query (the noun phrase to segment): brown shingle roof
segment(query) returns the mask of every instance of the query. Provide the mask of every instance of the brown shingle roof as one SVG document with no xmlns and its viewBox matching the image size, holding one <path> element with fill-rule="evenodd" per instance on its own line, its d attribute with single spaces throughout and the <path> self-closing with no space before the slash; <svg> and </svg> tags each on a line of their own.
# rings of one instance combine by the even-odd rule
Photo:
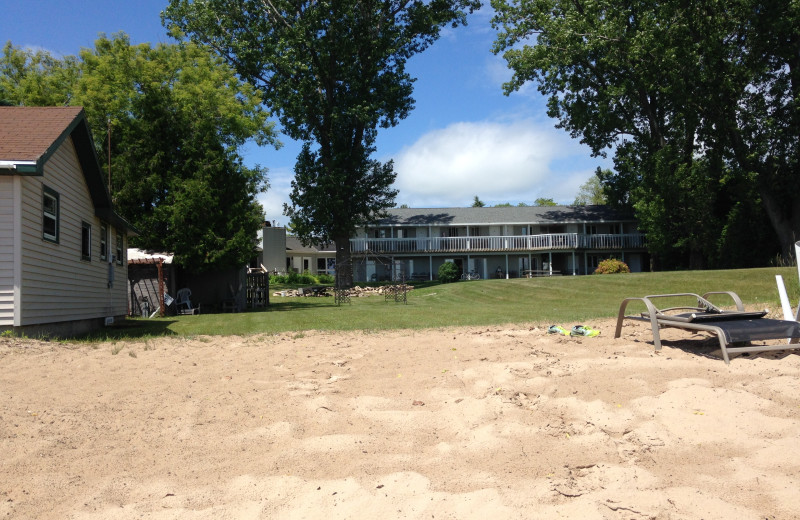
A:
<svg viewBox="0 0 800 520">
<path fill-rule="evenodd" d="M 37 161 L 49 151 L 71 127 L 81 112 L 82 107 L 0 107 L 0 160 L 7 161 Z"/>
</svg>

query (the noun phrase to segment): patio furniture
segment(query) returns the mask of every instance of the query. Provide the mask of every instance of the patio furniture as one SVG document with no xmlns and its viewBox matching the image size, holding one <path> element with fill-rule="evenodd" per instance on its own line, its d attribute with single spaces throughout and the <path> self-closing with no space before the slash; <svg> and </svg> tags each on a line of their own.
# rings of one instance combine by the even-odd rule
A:
<svg viewBox="0 0 800 520">
<path fill-rule="evenodd" d="M 746 311 L 739 296 L 734 292 L 724 291 L 707 293 L 702 296 L 692 293 L 679 293 L 626 298 L 621 304 L 614 337 L 619 339 L 624 320 L 633 320 L 650 322 L 652 330 L 655 350 L 661 350 L 660 329 L 668 327 L 715 334 L 719 341 L 722 356 L 726 364 L 730 363 L 729 354 L 751 352 L 777 351 L 800 348 L 800 323 L 793 320 L 778 320 L 765 318 L 767 311 Z M 722 310 L 707 300 L 713 295 L 728 295 L 733 301 L 736 307 L 736 311 Z M 673 300 L 680 298 L 694 300 L 694 304 L 659 309 L 652 300 L 667 299 Z M 629 315 L 624 314 L 628 304 L 637 301 L 642 302 L 647 309 L 644 313 Z M 778 340 L 776 339 L 789 339 L 789 344 L 767 345 L 751 345 L 752 341 Z"/>
<path fill-rule="evenodd" d="M 199 314 L 200 310 L 199 306 L 193 307 L 191 300 L 192 291 L 188 288 L 183 288 L 178 290 L 175 302 L 176 302 L 176 309 L 178 314 Z"/>
</svg>

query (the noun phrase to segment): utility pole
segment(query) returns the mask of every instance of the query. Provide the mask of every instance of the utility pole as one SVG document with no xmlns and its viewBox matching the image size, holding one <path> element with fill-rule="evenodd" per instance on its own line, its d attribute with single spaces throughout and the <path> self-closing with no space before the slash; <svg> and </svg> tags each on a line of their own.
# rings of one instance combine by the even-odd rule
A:
<svg viewBox="0 0 800 520">
<path fill-rule="evenodd" d="M 109 196 L 113 199 L 112 191 L 111 168 L 111 120 L 110 116 L 107 120 L 107 145 L 108 151 L 107 155 L 108 169 L 108 188 Z"/>
</svg>

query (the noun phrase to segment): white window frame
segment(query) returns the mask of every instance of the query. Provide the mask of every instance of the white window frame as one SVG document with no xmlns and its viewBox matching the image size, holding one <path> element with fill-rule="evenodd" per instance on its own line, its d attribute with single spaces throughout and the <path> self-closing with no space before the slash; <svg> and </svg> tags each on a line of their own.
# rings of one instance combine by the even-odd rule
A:
<svg viewBox="0 0 800 520">
<path fill-rule="evenodd" d="M 91 261 L 92 253 L 92 225 L 86 221 L 82 221 L 81 230 L 81 250 L 80 248 L 81 259 L 87 261 Z"/>
<path fill-rule="evenodd" d="M 43 186 L 42 203 L 42 238 L 47 241 L 55 243 L 59 243 L 60 213 L 60 198 L 59 193 L 46 186 Z M 47 233 L 45 224 L 48 220 L 53 222 L 54 234 Z M 54 211 L 48 211 L 46 201 L 49 200 L 53 200 Z"/>
<path fill-rule="evenodd" d="M 109 253 L 109 227 L 107 223 L 101 221 L 100 228 L 100 242 L 99 259 L 102 261 L 107 261 Z"/>
</svg>

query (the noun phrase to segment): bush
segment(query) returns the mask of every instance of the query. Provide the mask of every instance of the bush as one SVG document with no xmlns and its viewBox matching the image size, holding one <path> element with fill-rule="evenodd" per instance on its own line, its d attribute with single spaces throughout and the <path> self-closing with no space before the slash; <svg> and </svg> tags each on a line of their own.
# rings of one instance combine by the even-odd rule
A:
<svg viewBox="0 0 800 520">
<path fill-rule="evenodd" d="M 331 284 L 335 283 L 335 279 L 333 275 L 322 273 L 317 276 L 318 283 L 323 284 Z"/>
<path fill-rule="evenodd" d="M 594 274 L 607 274 L 626 273 L 630 273 L 630 269 L 627 264 L 617 259 L 612 258 L 601 261 L 598 266 L 594 272 Z"/>
<path fill-rule="evenodd" d="M 288 280 L 288 276 L 286 275 L 279 275 L 271 274 L 269 278 L 269 281 L 270 285 L 279 284 L 287 284 Z"/>
<path fill-rule="evenodd" d="M 334 276 L 325 273 L 315 276 L 309 272 L 297 273 L 292 271 L 284 275 L 280 275 L 270 274 L 270 284 L 291 285 L 306 285 L 329 284 L 333 284 L 335 280 Z"/>
<path fill-rule="evenodd" d="M 442 283 L 448 283 L 457 281 L 459 277 L 459 271 L 458 267 L 455 263 L 451 262 L 446 262 L 440 266 L 438 270 L 438 280 Z"/>
</svg>

